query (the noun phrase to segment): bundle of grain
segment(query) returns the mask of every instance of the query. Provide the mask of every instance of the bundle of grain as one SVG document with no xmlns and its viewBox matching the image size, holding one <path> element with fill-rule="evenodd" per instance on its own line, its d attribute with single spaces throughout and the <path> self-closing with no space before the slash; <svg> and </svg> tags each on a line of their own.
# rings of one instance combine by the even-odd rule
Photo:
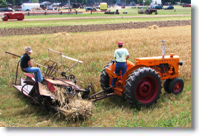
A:
<svg viewBox="0 0 200 136">
<path fill-rule="evenodd" d="M 56 37 L 67 36 L 69 36 L 69 34 L 65 32 L 60 32 L 53 35 Z"/>
<path fill-rule="evenodd" d="M 59 102 L 60 106 L 58 108 L 62 114 L 64 114 L 66 117 L 74 119 L 77 118 L 85 118 L 91 115 L 92 107 L 92 103 L 91 101 L 83 100 L 81 97 L 80 93 L 79 93 L 75 95 L 71 95 L 76 93 L 75 92 L 68 94 L 66 93 L 66 89 L 62 87 L 63 88 L 55 87 L 56 89 L 55 100 Z"/>
<path fill-rule="evenodd" d="M 156 25 L 151 25 L 153 26 L 149 26 L 148 29 L 150 30 L 154 29 L 158 29 L 159 27 Z"/>
<path fill-rule="evenodd" d="M 58 103 L 57 108 L 59 112 L 63 114 L 63 115 L 67 117 L 67 119 L 75 119 L 86 118 L 90 116 L 91 116 L 92 112 L 92 102 L 87 100 L 83 100 L 80 93 L 75 94 L 75 92 L 68 94 L 66 93 L 66 89 L 63 87 L 56 87 L 55 85 L 56 92 L 57 93 L 53 94 L 52 93 L 45 85 L 42 85 L 42 88 L 48 90 L 48 92 L 54 96 L 53 103 Z M 76 95 L 73 95 L 74 94 Z"/>
<path fill-rule="evenodd" d="M 70 99 L 69 103 L 66 105 L 62 107 L 60 107 L 58 108 L 62 114 L 66 116 L 67 117 L 69 118 L 67 119 L 73 119 L 86 118 L 92 115 L 92 102 L 90 101 L 80 99 L 76 97 L 72 97 L 75 99 Z"/>
</svg>

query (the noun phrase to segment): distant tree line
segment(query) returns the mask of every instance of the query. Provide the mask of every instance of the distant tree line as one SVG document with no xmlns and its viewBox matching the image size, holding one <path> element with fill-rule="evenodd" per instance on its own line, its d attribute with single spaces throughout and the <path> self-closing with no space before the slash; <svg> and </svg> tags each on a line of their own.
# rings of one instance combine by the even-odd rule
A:
<svg viewBox="0 0 200 136">
<path fill-rule="evenodd" d="M 0 7 L 7 5 L 6 2 L 6 0 L 0 0 Z"/>
<path fill-rule="evenodd" d="M 191 0 L 162 0 L 162 4 L 165 4 L 167 2 L 171 2 L 173 4 L 177 3 L 175 2 L 187 3 L 191 3 Z M 136 0 L 136 3 L 139 4 L 143 4 L 143 0 Z M 150 0 L 145 0 L 145 2 L 148 1 Z"/>
<path fill-rule="evenodd" d="M 167 2 L 172 2 L 170 3 L 175 4 L 175 2 L 187 3 L 191 3 L 191 0 L 162 0 L 162 3 L 165 4 Z"/>
<path fill-rule="evenodd" d="M 117 2 L 121 2 L 127 4 L 127 5 L 131 3 L 131 2 L 135 2 L 137 4 L 141 4 L 148 5 L 149 1 L 151 3 L 152 0 L 145 0 L 145 3 L 143 3 L 143 0 L 70 0 L 70 2 L 76 3 L 89 4 L 91 5 L 92 4 L 104 2 L 107 2 L 109 4 L 115 4 Z M 6 4 L 4 3 L 9 2 L 11 4 L 19 4 L 24 3 L 29 1 L 36 2 L 38 1 L 40 3 L 45 1 L 49 1 L 53 3 L 54 2 L 59 2 L 64 3 L 65 1 L 65 3 L 69 1 L 67 0 L 0 0 L 0 5 L 2 4 Z M 191 3 L 191 0 L 162 0 L 162 3 L 165 4 L 167 2 L 172 2 L 170 3 L 175 4 L 175 2 L 187 3 Z"/>
</svg>

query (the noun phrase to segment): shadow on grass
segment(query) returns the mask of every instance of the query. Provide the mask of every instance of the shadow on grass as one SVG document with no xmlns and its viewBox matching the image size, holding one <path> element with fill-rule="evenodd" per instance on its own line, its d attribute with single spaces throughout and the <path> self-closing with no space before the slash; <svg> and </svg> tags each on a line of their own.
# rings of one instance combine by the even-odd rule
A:
<svg viewBox="0 0 200 136">
<path fill-rule="evenodd" d="M 103 105 L 105 105 L 105 107 L 112 108 L 113 108 L 117 107 L 123 109 L 121 110 L 126 109 L 131 109 L 135 110 L 135 109 L 139 111 L 140 109 L 141 108 L 136 106 L 136 107 L 131 106 L 124 97 L 119 96 L 115 95 L 117 96 L 112 96 L 108 98 L 107 98 L 100 103 Z"/>
<path fill-rule="evenodd" d="M 149 106 L 143 106 L 139 103 L 133 106 L 129 104 L 125 98 L 120 96 L 112 96 L 108 98 L 107 98 L 101 102 L 99 102 L 103 105 L 105 105 L 105 107 L 113 108 L 118 107 L 124 109 L 130 109 L 136 111 L 144 110 L 145 109 L 149 110 L 150 109 L 156 108 L 160 109 L 158 108 L 163 108 L 160 104 L 160 103 L 165 102 L 166 102 L 166 100 L 170 98 L 171 95 L 173 95 L 173 94 L 169 94 L 165 92 L 162 92 L 159 99 L 158 98 L 157 103 L 155 103 Z M 175 97 L 179 99 L 180 96 L 177 96 Z"/>
</svg>

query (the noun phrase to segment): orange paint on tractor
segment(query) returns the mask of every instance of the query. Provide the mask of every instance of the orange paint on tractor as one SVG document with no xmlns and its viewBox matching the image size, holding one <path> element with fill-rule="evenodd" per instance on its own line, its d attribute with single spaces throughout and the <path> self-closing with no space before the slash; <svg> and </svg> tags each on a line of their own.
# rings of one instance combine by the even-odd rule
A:
<svg viewBox="0 0 200 136">
<path fill-rule="evenodd" d="M 122 96 L 125 90 L 124 86 L 126 85 L 126 81 L 129 77 L 130 74 L 137 69 L 143 67 L 149 67 L 155 70 L 161 78 L 159 79 L 163 80 L 168 79 L 173 79 L 178 77 L 179 75 L 179 56 L 173 54 L 173 53 L 169 54 L 171 55 L 165 56 L 165 58 L 162 58 L 162 56 L 150 57 L 137 58 L 135 62 L 135 65 L 130 61 L 127 60 L 127 71 L 122 78 L 122 76 L 117 76 L 114 72 L 116 63 L 113 64 L 109 66 L 106 70 L 106 72 L 110 78 L 109 79 L 109 86 L 112 86 L 112 79 L 116 77 L 118 78 L 116 84 L 120 84 L 120 85 L 114 88 L 113 88 L 115 96 L 116 95 Z M 120 73 L 121 75 L 123 74 L 121 73 Z"/>
</svg>

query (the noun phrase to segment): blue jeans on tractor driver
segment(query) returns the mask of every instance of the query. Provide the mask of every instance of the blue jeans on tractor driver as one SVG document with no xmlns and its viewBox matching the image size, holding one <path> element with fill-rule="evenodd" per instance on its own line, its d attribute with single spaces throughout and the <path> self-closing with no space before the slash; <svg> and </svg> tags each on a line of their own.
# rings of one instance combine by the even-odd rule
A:
<svg viewBox="0 0 200 136">
<path fill-rule="evenodd" d="M 35 80 L 39 82 L 41 82 L 43 79 L 40 69 L 41 68 L 35 67 L 29 67 L 25 69 L 27 71 L 31 73 L 34 73 L 35 76 Z"/>
<path fill-rule="evenodd" d="M 120 76 L 120 70 L 122 70 L 122 77 L 124 75 L 127 70 L 127 66 L 126 62 L 117 62 L 115 66 L 115 74 L 119 76 Z M 113 78 L 112 82 L 112 86 L 114 86 L 116 84 L 117 78 Z"/>
</svg>

